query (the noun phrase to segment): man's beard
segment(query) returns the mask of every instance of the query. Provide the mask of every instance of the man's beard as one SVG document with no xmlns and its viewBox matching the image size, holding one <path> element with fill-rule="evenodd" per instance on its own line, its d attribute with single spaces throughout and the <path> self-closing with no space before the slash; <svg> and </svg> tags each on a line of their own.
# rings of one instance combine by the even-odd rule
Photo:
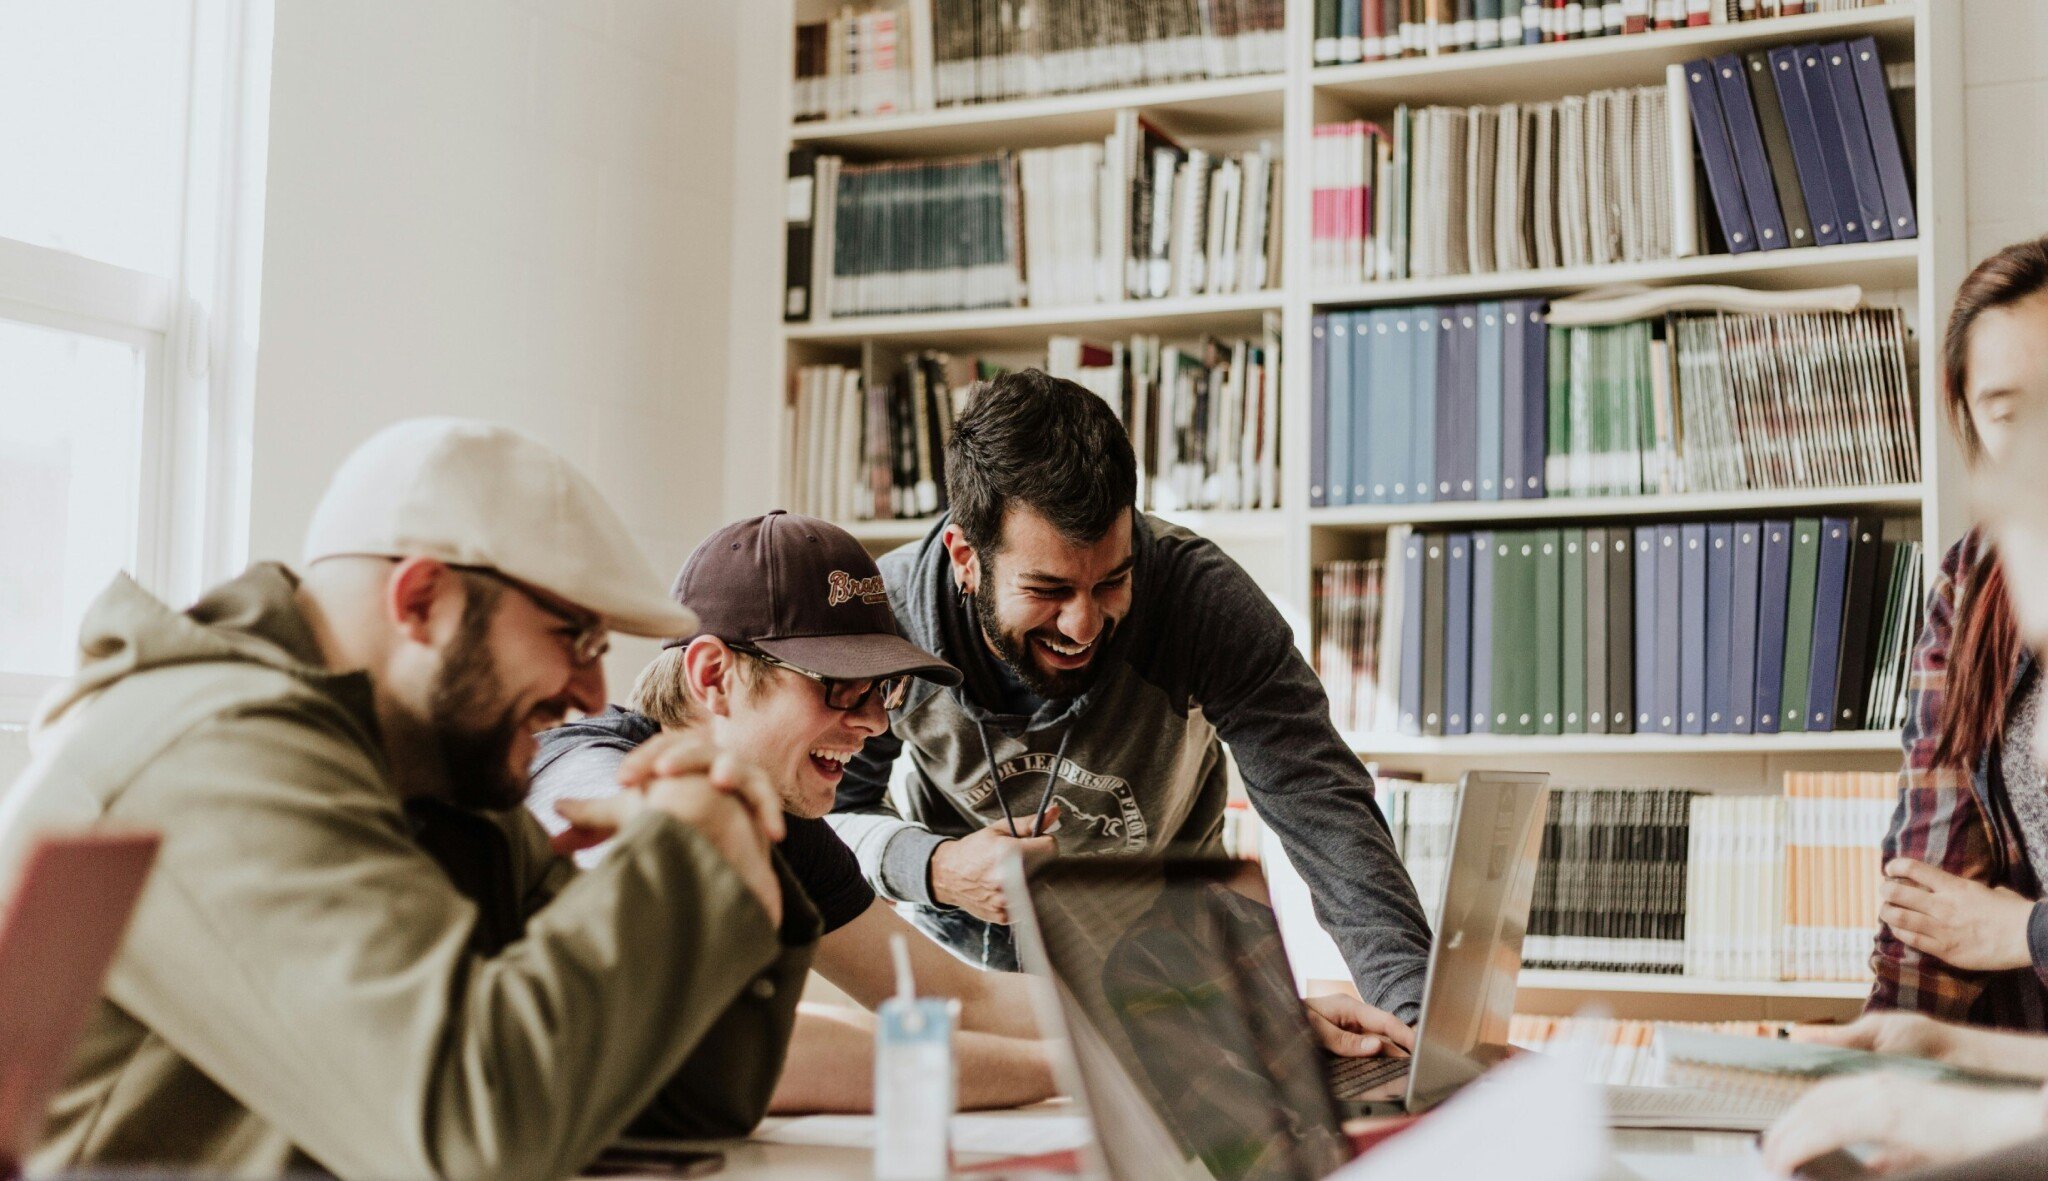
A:
<svg viewBox="0 0 2048 1181">
<path fill-rule="evenodd" d="M 524 769 L 511 767 L 511 752 L 523 724 L 514 707 L 496 703 L 502 688 L 486 637 L 495 602 L 479 602 L 473 597 L 439 670 L 430 701 L 430 721 L 449 801 L 463 808 L 504 811 L 522 804 L 531 783 Z"/>
<path fill-rule="evenodd" d="M 1102 629 L 1093 642 L 1094 655 L 1086 666 L 1072 670 L 1048 670 L 1041 665 L 1033 652 L 1029 636 L 1013 636 L 1004 629 L 997 615 L 992 596 L 971 595 L 978 623 L 990 647 L 1033 693 L 1045 698 L 1068 699 L 1081 695 L 1094 683 L 1101 660 L 1101 654 L 1116 626 L 1116 620 L 1106 618 Z"/>
</svg>

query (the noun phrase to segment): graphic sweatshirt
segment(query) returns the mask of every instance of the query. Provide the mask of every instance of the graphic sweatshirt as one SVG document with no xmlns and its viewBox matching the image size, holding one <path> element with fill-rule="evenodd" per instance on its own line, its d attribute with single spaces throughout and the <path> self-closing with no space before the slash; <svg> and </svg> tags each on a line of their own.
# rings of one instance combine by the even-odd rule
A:
<svg viewBox="0 0 2048 1181">
<path fill-rule="evenodd" d="M 1221 746 L 1228 742 L 1255 808 L 1310 887 L 1318 920 L 1339 945 L 1363 999 L 1412 1022 L 1418 1014 L 1429 944 L 1426 920 L 1373 797 L 1372 778 L 1336 732 L 1323 688 L 1295 645 L 1290 627 L 1255 582 L 1212 542 L 1153 517 L 1135 517 L 1133 605 L 1098 655 L 1096 678 L 1081 697 L 1044 700 L 1030 717 L 1000 712 L 1015 695 L 954 580 L 938 522 L 924 539 L 885 555 L 879 563 L 904 636 L 962 669 L 966 679 L 955 689 L 917 680 L 888 733 L 871 739 L 848 767 L 831 821 L 880 895 L 907 904 L 906 917 L 970 960 L 1009 971 L 1017 966 L 1009 931 L 935 902 L 930 889 L 930 860 L 938 844 L 1004 820 L 1004 808 L 1027 824 L 1049 783 L 1062 812 L 1055 838 L 1062 855 L 1219 852 L 1229 780 Z M 906 751 L 910 759 L 897 800 L 890 798 L 891 774 Z"/>
</svg>

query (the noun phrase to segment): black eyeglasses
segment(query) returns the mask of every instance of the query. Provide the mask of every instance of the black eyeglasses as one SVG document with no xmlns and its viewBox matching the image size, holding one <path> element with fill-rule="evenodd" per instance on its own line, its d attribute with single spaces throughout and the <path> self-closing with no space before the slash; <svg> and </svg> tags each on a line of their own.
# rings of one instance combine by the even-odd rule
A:
<svg viewBox="0 0 2048 1181">
<path fill-rule="evenodd" d="M 560 621 L 573 630 L 562 634 L 568 642 L 569 654 L 575 667 L 586 668 L 600 660 L 609 650 L 609 624 L 601 617 L 572 614 L 571 610 L 551 602 L 552 596 L 490 567 L 461 565 L 452 568 L 483 577 L 519 592 L 544 613 Z"/>
<path fill-rule="evenodd" d="M 911 678 L 908 674 L 875 679 L 844 680 L 827 677 L 780 660 L 754 647 L 734 644 L 734 648 L 770 666 L 790 671 L 816 682 L 822 687 L 828 707 L 850 713 L 862 708 L 879 692 L 884 710 L 899 709 L 907 699 Z"/>
</svg>

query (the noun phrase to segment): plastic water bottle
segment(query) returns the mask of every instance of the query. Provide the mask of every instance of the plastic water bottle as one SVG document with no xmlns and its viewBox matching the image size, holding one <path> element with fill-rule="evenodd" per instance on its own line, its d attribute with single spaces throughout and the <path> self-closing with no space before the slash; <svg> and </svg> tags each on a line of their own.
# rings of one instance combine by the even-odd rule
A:
<svg viewBox="0 0 2048 1181">
<path fill-rule="evenodd" d="M 873 1175 L 880 1181 L 939 1181 L 948 1175 L 950 1164 L 949 1130 L 957 1099 L 952 1037 L 959 1002 L 952 999 L 916 997 L 906 940 L 898 933 L 891 940 L 898 992 L 877 1009 L 875 1076 L 876 1143 Z"/>
</svg>

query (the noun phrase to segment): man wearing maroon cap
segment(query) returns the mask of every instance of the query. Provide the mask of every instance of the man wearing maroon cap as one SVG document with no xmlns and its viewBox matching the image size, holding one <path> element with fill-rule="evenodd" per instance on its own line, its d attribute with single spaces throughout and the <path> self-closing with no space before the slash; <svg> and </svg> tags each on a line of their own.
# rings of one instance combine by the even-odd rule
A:
<svg viewBox="0 0 2048 1181">
<path fill-rule="evenodd" d="M 919 992 L 961 999 L 960 1100 L 967 1107 L 1011 1106 L 1049 1098 L 1056 1089 L 1023 979 L 978 971 L 943 950 L 875 899 L 852 854 L 821 818 L 831 807 L 847 760 L 888 725 L 886 708 L 901 701 L 913 676 L 941 685 L 958 683 L 957 670 L 899 636 L 875 562 L 853 537 L 825 521 L 778 512 L 725 526 L 698 546 L 677 577 L 671 594 L 700 620 L 695 634 L 671 640 L 635 684 L 632 710 L 618 707 L 541 735 L 528 803 L 565 849 L 587 844 L 578 858 L 590 864 L 603 854 L 603 825 L 579 831 L 557 811 L 585 820 L 584 801 L 618 794 L 618 769 L 630 751 L 664 730 L 694 732 L 766 771 L 787 810 L 781 856 L 820 912 L 825 932 L 813 964 L 817 971 L 869 1009 L 893 992 L 890 936 L 908 935 Z M 823 1005 L 800 1008 L 787 1062 L 770 1111 L 864 1111 L 872 1109 L 873 1025 L 865 1012 Z"/>
</svg>

